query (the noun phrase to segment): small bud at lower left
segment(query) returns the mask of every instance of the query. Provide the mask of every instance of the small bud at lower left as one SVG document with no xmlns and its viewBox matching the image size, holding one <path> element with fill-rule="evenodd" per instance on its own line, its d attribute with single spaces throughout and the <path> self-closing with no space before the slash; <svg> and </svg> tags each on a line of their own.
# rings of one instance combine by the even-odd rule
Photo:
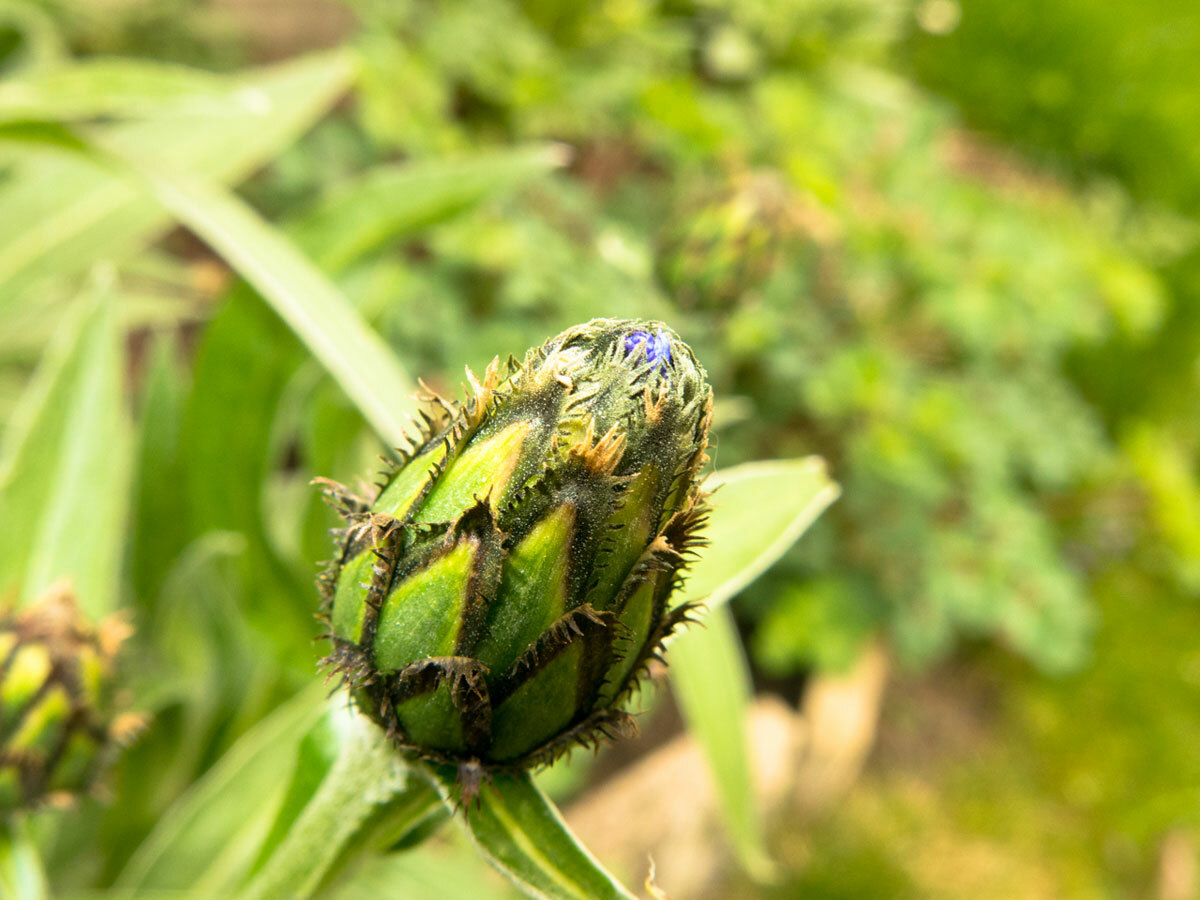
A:
<svg viewBox="0 0 1200 900">
<path fill-rule="evenodd" d="M 109 619 L 96 627 L 86 621 L 67 587 L 58 585 L 32 603 L 17 610 L 0 609 L 0 817 L 44 805 L 66 805 L 80 795 L 93 790 L 116 749 L 140 726 L 140 717 L 116 712 L 114 680 L 117 654 L 130 629 L 120 618 Z"/>
</svg>

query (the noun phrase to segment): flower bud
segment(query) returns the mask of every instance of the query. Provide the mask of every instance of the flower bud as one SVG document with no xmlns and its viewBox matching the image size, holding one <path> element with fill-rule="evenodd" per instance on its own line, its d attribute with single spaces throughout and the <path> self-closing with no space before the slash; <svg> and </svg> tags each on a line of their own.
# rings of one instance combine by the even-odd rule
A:
<svg viewBox="0 0 1200 900">
<path fill-rule="evenodd" d="M 727 310 L 757 289 L 789 254 L 789 241 L 803 230 L 801 207 L 781 179 L 768 173 L 738 175 L 724 190 L 698 204 L 692 204 L 672 219 L 673 224 L 664 236 L 657 261 L 658 277 L 679 304 L 692 309 Z"/>
<path fill-rule="evenodd" d="M 69 592 L 58 586 L 26 608 L 0 612 L 0 816 L 48 802 L 60 804 L 93 786 L 124 731 L 134 723 L 130 716 L 113 716 L 113 679 L 116 654 L 129 629 L 115 618 L 94 629 L 85 621 Z"/>
<path fill-rule="evenodd" d="M 654 322 L 600 319 L 566 330 L 502 372 L 497 359 L 479 380 L 468 370 L 469 398 L 462 406 L 434 396 L 441 416 L 427 419 L 420 438 L 368 503 L 329 481 L 326 494 L 349 522 L 338 534 L 338 555 L 320 579 L 333 649 L 327 665 L 344 676 L 360 709 L 387 730 L 398 745 L 424 758 L 467 766 L 521 768 L 550 761 L 567 748 L 623 733 L 632 722 L 620 705 L 667 635 L 686 617 L 689 607 L 669 603 L 706 514 L 696 475 L 704 462 L 711 412 L 711 389 L 689 348 L 669 328 Z"/>
</svg>

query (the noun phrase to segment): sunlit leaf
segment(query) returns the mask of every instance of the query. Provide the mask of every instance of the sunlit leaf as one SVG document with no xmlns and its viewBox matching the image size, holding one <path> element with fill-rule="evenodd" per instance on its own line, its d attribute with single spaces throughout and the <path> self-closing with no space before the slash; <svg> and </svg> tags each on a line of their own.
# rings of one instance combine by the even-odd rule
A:
<svg viewBox="0 0 1200 900">
<path fill-rule="evenodd" d="M 340 747 L 338 736 L 328 716 L 324 716 L 304 737 L 297 748 L 297 756 L 283 800 L 267 835 L 259 849 L 257 858 L 251 869 L 251 875 L 258 872 L 284 840 L 337 761 Z"/>
<path fill-rule="evenodd" d="M 27 288 L 47 278 L 61 278 L 83 271 L 99 259 L 117 259 L 135 250 L 169 225 L 171 219 L 137 178 L 104 161 L 75 152 L 49 152 L 35 145 L 14 163 L 0 187 L 0 307 L 22 296 Z M 235 183 L 270 159 L 312 124 L 347 87 L 354 73 L 353 59 L 342 51 L 308 57 L 240 76 L 234 88 L 254 100 L 234 115 L 228 110 L 214 115 L 180 112 L 95 129 L 109 144 L 220 182 Z"/>
<path fill-rule="evenodd" d="M 633 896 L 605 871 L 573 835 L 557 810 L 526 773 L 518 775 L 502 773 L 495 775 L 491 785 L 484 788 L 468 814 L 455 816 L 456 821 L 466 830 L 480 852 L 521 891 L 530 897 L 552 900 L 632 900 Z M 456 770 L 443 767 L 426 767 L 445 803 L 454 803 Z"/>
<path fill-rule="evenodd" d="M 231 84 L 229 79 L 187 67 L 149 60 L 118 58 L 92 58 L 83 60 L 26 69 L 0 82 L 0 121 L 70 120 L 114 116 L 122 117 L 141 116 L 166 111 L 202 115 L 224 115 L 262 112 L 264 99 L 252 90 Z"/>
<path fill-rule="evenodd" d="M 214 184 L 148 164 L 135 153 L 124 157 L 150 182 L 158 199 L 181 221 L 216 249 L 271 305 L 352 398 L 381 437 L 395 447 L 405 442 L 406 422 L 402 413 L 416 388 L 389 349 L 368 326 L 327 277 L 282 234 L 236 196 Z"/>
<path fill-rule="evenodd" d="M 191 543 L 178 557 L 165 576 L 153 604 L 141 604 L 140 623 L 163 660 L 136 681 L 138 708 L 170 713 L 178 705 L 178 713 L 155 718 L 152 730 L 129 751 L 135 758 L 158 751 L 163 755 L 153 760 L 152 779 L 155 789 L 151 810 L 157 815 L 204 769 L 205 756 L 236 736 L 222 733 L 233 714 L 254 721 L 271 707 L 269 687 L 278 676 L 272 670 L 274 657 L 265 650 L 245 611 L 259 600 L 248 588 L 243 575 L 248 547 L 242 535 L 233 532 L 210 531 Z"/>
<path fill-rule="evenodd" d="M 811 458 L 745 464 L 709 477 L 705 488 L 716 491 L 707 536 L 712 543 L 694 567 L 683 592 L 686 599 L 704 600 L 710 609 L 703 626 L 689 629 L 673 640 L 669 653 L 671 682 L 691 732 L 704 749 L 734 849 L 745 869 L 756 878 L 770 877 L 772 866 L 766 852 L 762 825 L 755 807 L 745 718 L 752 690 L 747 665 L 733 619 L 721 606 L 775 562 L 839 494 L 820 460 Z"/>
<path fill-rule="evenodd" d="M 329 194 L 291 231 L 298 244 L 312 253 L 316 262 L 328 271 L 336 271 L 394 236 L 409 233 L 444 220 L 476 205 L 482 199 L 496 194 L 531 177 L 562 165 L 565 159 L 560 147 L 547 145 L 429 161 L 377 167 Z"/>
<path fill-rule="evenodd" d="M 49 887 L 37 846 L 30 833 L 26 821 L 19 817 L 5 824 L 0 834 L 0 895 L 13 900 L 46 900 L 50 895 Z"/>
<path fill-rule="evenodd" d="M 13 590 L 23 601 L 34 597 L 60 579 L 70 578 L 81 606 L 96 617 L 116 608 L 122 525 L 125 515 L 130 441 L 122 404 L 122 369 L 110 292 L 99 286 L 85 301 L 74 322 L 67 323 L 26 390 L 6 436 L 0 466 L 0 560 L 0 594 Z"/>
<path fill-rule="evenodd" d="M 774 867 L 767 855 L 762 824 L 756 807 L 745 722 L 752 692 L 750 676 L 739 637 L 729 609 L 721 607 L 704 617 L 704 627 L 691 628 L 672 643 L 669 656 L 672 687 L 690 733 L 704 750 L 729 835 L 740 862 L 752 876 L 761 879 L 770 877 Z"/>
<path fill-rule="evenodd" d="M 715 473 L 706 480 L 704 489 L 715 492 L 711 501 L 713 509 L 705 535 L 712 547 L 691 567 L 679 599 L 703 601 L 710 610 L 726 603 L 779 559 L 811 524 L 839 496 L 839 487 L 829 479 L 824 462 L 815 456 L 799 459 L 753 462 Z"/>
</svg>

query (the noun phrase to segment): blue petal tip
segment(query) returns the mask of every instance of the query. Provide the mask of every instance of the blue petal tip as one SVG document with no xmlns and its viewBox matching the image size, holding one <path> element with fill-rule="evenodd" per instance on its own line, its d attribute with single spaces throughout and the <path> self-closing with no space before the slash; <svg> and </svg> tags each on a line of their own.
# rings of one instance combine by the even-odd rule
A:
<svg viewBox="0 0 1200 900">
<path fill-rule="evenodd" d="M 625 351 L 627 356 L 634 356 L 640 348 L 644 351 L 647 361 L 653 363 L 657 363 L 661 366 L 671 364 L 671 342 L 669 336 L 661 331 L 651 332 L 639 330 L 630 333 L 625 337 L 624 344 Z"/>
</svg>

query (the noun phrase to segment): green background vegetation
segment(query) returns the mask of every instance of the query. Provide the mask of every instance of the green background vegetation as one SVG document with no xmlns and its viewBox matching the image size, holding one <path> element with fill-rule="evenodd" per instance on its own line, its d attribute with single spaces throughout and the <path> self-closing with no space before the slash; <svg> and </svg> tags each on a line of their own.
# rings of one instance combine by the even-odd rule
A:
<svg viewBox="0 0 1200 900">
<path fill-rule="evenodd" d="M 122 154 L 232 185 L 329 275 L 414 374 L 452 392 L 464 361 L 475 369 L 595 314 L 667 319 L 707 364 L 717 395 L 716 465 L 817 453 L 825 457 L 844 495 L 786 559 L 733 603 L 760 684 L 844 670 L 880 634 L 897 662 L 875 759 L 846 802 L 816 825 L 779 829 L 770 840 L 789 874 L 764 897 L 1161 896 L 1165 846 L 1200 854 L 1200 390 L 1200 258 L 1194 209 L 1200 194 L 1200 14 L 1180 0 L 1137 5 L 1019 0 L 811 0 L 351 2 L 297 7 L 301 36 L 229 6 L 160 0 L 96 3 L 0 4 L 0 449 L 32 427 L 58 428 L 66 456 L 73 433 L 105 436 L 94 474 L 111 488 L 78 516 L 129 520 L 119 573 L 84 547 L 75 578 L 136 611 L 138 697 L 156 710 L 155 724 L 118 770 L 99 842 L 61 835 L 52 857 L 75 859 L 64 888 L 108 884 L 167 805 L 263 715 L 312 679 L 310 579 L 331 522 L 307 480 L 365 471 L 378 448 L 361 415 L 270 308 L 128 180 L 45 147 L 57 122 L 85 122 Z M 0 564 L 6 588 L 29 592 L 47 565 L 25 555 L 56 519 L 52 510 L 26 528 L 5 518 Z M 21 404 L 39 378 L 63 392 L 64 422 L 30 424 Z M 116 56 L 132 61 L 126 74 L 55 82 L 56 65 Z M 337 42 L 341 53 L 259 74 L 248 66 Z M 175 83 L 140 78 L 134 60 L 187 64 Z M 20 508 L 20 490 L 0 478 L 0 512 Z M 253 110 L 266 97 L 276 112 L 265 125 Z M 34 478 L 54 481 L 53 459 Z"/>
</svg>

